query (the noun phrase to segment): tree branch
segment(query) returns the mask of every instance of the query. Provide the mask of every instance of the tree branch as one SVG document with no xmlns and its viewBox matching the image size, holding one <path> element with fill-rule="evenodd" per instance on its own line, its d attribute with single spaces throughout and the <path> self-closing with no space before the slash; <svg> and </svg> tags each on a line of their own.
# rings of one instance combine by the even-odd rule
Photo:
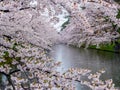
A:
<svg viewBox="0 0 120 90">
<path fill-rule="evenodd" d="M 11 74 L 21 71 L 18 69 L 16 70 L 15 70 L 9 73 L 10 76 Z"/>
<path fill-rule="evenodd" d="M 5 10 L 0 10 L 2 12 L 7 13 L 11 11 L 7 9 Z"/>
</svg>

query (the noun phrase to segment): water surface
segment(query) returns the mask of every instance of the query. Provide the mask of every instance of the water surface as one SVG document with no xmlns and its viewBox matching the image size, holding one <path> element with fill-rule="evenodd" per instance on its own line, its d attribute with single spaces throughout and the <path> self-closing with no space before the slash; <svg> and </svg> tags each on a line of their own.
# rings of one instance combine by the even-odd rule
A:
<svg viewBox="0 0 120 90">
<path fill-rule="evenodd" d="M 106 73 L 103 74 L 101 78 L 104 80 L 109 79 L 113 79 L 113 80 L 117 87 L 120 87 L 120 54 L 110 52 L 94 50 L 92 49 L 88 49 L 78 48 L 74 47 L 61 44 L 59 45 L 57 45 L 53 46 L 53 50 L 54 51 L 50 52 L 50 55 L 57 61 L 61 61 L 62 63 L 62 64 L 58 69 L 58 71 L 63 72 L 69 68 L 72 67 L 82 68 L 86 68 L 92 70 L 92 72 L 95 72 L 101 69 L 105 69 Z M 80 88 L 78 90 L 89 90 L 84 88 L 86 87 L 83 88 L 85 89 L 80 89 L 81 87 L 82 86 L 77 86 Z"/>
</svg>

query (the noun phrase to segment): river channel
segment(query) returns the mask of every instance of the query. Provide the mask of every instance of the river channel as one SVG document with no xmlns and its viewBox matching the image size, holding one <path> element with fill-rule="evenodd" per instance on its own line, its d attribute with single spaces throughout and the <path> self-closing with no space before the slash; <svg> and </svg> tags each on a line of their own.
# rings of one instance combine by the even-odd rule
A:
<svg viewBox="0 0 120 90">
<path fill-rule="evenodd" d="M 92 70 L 93 73 L 98 71 L 102 69 L 104 69 L 106 71 L 101 77 L 102 80 L 111 79 L 113 79 L 114 84 L 115 82 L 116 87 L 120 87 L 120 54 L 111 52 L 97 50 L 91 49 L 78 48 L 70 46 L 69 46 L 62 44 L 58 44 L 60 45 L 56 45 L 51 48 L 53 49 L 50 53 L 50 54 L 53 58 L 53 59 L 57 61 L 61 61 L 62 63 L 61 65 L 57 70 L 61 72 L 61 73 L 65 71 L 69 68 L 73 67 L 74 68 L 83 68 Z M 83 86 L 78 85 L 78 90 L 89 90 L 89 89 Z"/>
</svg>

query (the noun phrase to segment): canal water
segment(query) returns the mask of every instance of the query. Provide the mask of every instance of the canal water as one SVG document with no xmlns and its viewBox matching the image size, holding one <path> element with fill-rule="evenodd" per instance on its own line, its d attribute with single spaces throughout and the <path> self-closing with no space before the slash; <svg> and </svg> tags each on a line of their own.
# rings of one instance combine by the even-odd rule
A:
<svg viewBox="0 0 120 90">
<path fill-rule="evenodd" d="M 59 44 L 61 45 L 56 45 L 51 48 L 54 50 L 50 52 L 50 54 L 53 58 L 53 59 L 57 61 L 61 61 L 62 63 L 61 65 L 57 70 L 61 72 L 61 73 L 65 71 L 69 68 L 73 67 L 89 69 L 92 70 L 93 73 L 98 71 L 102 69 L 104 69 L 106 71 L 101 77 L 102 80 L 111 79 L 113 79 L 114 84 L 115 82 L 116 87 L 120 87 L 120 54 L 115 53 L 111 52 L 101 51 L 90 49 L 78 48 L 70 46 L 65 45 L 63 44 Z M 78 85 L 78 90 L 90 90 L 89 88 L 82 86 Z"/>
</svg>

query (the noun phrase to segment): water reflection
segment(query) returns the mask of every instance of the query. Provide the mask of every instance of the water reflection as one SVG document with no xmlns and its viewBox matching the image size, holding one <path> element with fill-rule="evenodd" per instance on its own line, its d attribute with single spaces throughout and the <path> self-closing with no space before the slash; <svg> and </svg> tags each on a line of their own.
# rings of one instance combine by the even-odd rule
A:
<svg viewBox="0 0 120 90">
<path fill-rule="evenodd" d="M 81 47 L 81 49 L 69 46 L 63 45 L 57 45 L 53 47 L 53 51 L 49 54 L 56 60 L 59 61 L 63 62 L 62 63 L 61 67 L 58 68 L 58 70 L 62 72 L 66 70 L 71 67 L 86 68 L 90 69 L 94 72 L 95 72 L 101 69 L 105 69 L 106 71 L 106 73 L 102 75 L 101 79 L 108 79 L 112 78 L 117 87 L 119 86 L 120 88 L 120 55 L 115 53 L 102 51 L 87 49 L 82 49 Z"/>
</svg>

